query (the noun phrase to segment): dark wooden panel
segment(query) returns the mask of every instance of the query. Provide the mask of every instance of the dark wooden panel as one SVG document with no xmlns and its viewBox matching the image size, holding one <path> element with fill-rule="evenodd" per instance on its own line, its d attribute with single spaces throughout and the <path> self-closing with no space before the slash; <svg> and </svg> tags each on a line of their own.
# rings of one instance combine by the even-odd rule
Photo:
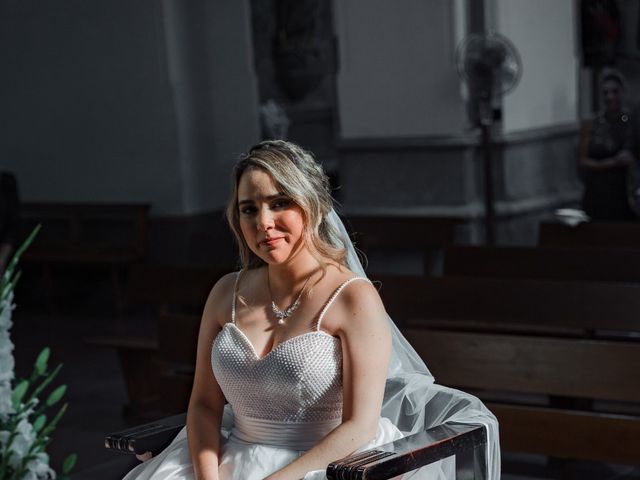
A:
<svg viewBox="0 0 640 480">
<path fill-rule="evenodd" d="M 108 237 L 109 244 L 123 244 L 128 247 L 139 257 L 144 257 L 147 251 L 148 217 L 151 205 L 141 203 L 78 203 L 34 202 L 21 205 L 22 226 L 25 234 L 31 231 L 35 224 L 41 223 L 44 227 L 35 242 L 33 248 L 26 252 L 25 258 L 41 262 L 49 250 L 54 261 L 60 261 L 58 251 L 66 247 L 71 253 L 64 261 L 74 263 L 73 252 L 82 244 L 89 248 L 98 247 L 100 242 Z M 36 249 L 40 252 L 38 258 L 31 251 Z M 101 226 L 96 231 L 96 225 Z"/>
<path fill-rule="evenodd" d="M 500 426 L 500 441 L 502 450 L 537 453 L 556 457 L 602 461 L 627 464 L 640 464 L 640 418 L 622 415 L 611 415 L 586 412 L 578 412 L 536 407 L 522 407 L 488 403 L 487 405 L 498 418 Z"/>
<path fill-rule="evenodd" d="M 197 341 L 200 323 L 200 315 L 177 314 L 163 313 L 158 317 L 158 345 L 160 352 L 161 359 L 169 364 L 173 364 L 194 367 L 196 359 Z"/>
<path fill-rule="evenodd" d="M 139 264 L 130 267 L 127 289 L 126 299 L 129 304 L 140 304 L 162 306 L 176 305 L 187 308 L 199 310 L 203 308 L 208 295 L 216 281 L 229 271 L 225 268 L 221 269 L 213 267 L 202 267 L 179 265 Z"/>
<path fill-rule="evenodd" d="M 575 227 L 571 227 L 561 223 L 551 222 L 541 222 L 539 232 L 538 244 L 542 246 L 570 246 L 615 247 L 640 248 L 640 222 L 598 222 L 584 223 Z"/>
<path fill-rule="evenodd" d="M 390 315 L 402 324 L 412 320 L 448 319 L 467 320 L 499 324 L 525 325 L 582 329 L 603 329 L 636 332 L 640 331 L 640 285 L 624 283 L 582 282 L 566 282 L 555 280 L 504 279 L 455 277 L 427 278 L 401 276 L 378 276 L 381 285 L 380 294 Z"/>
<path fill-rule="evenodd" d="M 453 244 L 456 225 L 460 223 L 460 219 L 431 217 L 402 217 L 380 216 L 350 216 L 345 219 L 345 225 L 351 234 L 357 246 L 365 251 L 376 249 L 421 249 L 439 247 Z"/>
<path fill-rule="evenodd" d="M 486 334 L 482 333 L 448 332 L 417 329 L 405 329 L 403 333 L 426 363 L 439 383 L 467 389 L 480 389 L 622 401 L 640 402 L 640 382 L 629 380 L 637 377 L 640 360 L 640 344 L 620 342 Z"/>
<path fill-rule="evenodd" d="M 640 249 L 618 248 L 535 247 L 496 247 L 474 246 L 454 246 L 445 249 L 444 262 L 444 275 L 505 277 L 539 279 L 555 279 L 591 281 L 640 282 Z"/>
</svg>

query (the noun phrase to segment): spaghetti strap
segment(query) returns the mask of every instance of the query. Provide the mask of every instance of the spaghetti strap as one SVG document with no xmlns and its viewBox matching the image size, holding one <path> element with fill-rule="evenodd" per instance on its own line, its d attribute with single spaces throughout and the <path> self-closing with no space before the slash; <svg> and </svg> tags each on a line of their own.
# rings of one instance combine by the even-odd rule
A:
<svg viewBox="0 0 640 480">
<path fill-rule="evenodd" d="M 231 322 L 231 323 L 235 324 L 236 308 L 236 299 L 239 280 L 239 279 L 241 275 L 241 271 L 238 271 L 236 277 L 233 291 L 232 300 Z"/>
<path fill-rule="evenodd" d="M 331 306 L 335 300 L 345 287 L 352 282 L 356 280 L 363 280 L 369 283 L 371 283 L 369 279 L 364 277 L 356 276 L 347 280 L 340 285 L 334 292 L 324 306 L 319 315 L 318 320 L 316 326 L 316 331 L 320 330 L 321 323 L 327 311 Z"/>
</svg>

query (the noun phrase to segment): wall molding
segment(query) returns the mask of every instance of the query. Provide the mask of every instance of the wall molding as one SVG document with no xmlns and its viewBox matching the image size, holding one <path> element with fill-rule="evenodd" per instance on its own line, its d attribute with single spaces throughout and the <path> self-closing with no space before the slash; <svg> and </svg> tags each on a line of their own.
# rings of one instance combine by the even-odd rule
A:
<svg viewBox="0 0 640 480">
<path fill-rule="evenodd" d="M 342 153 L 357 153 L 375 151 L 402 150 L 461 149 L 479 146 L 481 142 L 480 131 L 471 131 L 473 132 L 453 135 L 441 136 L 381 138 L 383 137 L 340 139 L 336 139 L 336 148 Z M 578 133 L 580 125 L 576 122 L 563 124 L 505 133 L 494 133 L 494 145 L 501 146 L 536 142 L 574 135 Z"/>
<path fill-rule="evenodd" d="M 476 200 L 463 205 L 433 205 L 413 207 L 382 207 L 376 206 L 346 208 L 339 212 L 347 217 L 361 215 L 407 217 L 457 218 L 470 221 L 481 220 L 484 216 L 484 204 L 480 201 Z M 582 193 L 579 189 L 548 195 L 542 195 L 526 199 L 509 201 L 496 201 L 495 206 L 495 214 L 498 219 L 503 219 L 540 212 L 579 201 Z"/>
</svg>

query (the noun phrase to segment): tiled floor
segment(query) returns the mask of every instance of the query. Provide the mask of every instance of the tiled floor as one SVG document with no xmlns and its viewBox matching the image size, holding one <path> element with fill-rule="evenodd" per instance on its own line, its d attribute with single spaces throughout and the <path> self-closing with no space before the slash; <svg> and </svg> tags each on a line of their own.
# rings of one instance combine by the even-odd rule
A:
<svg viewBox="0 0 640 480">
<path fill-rule="evenodd" d="M 102 315 L 95 313 L 96 308 L 83 306 L 72 312 L 49 314 L 40 309 L 20 307 L 18 298 L 18 307 L 14 312 L 14 323 L 12 338 L 16 346 L 14 353 L 18 372 L 24 375 L 29 373 L 34 359 L 41 348 L 48 345 L 52 348 L 52 362 L 64 362 L 58 383 L 67 383 L 69 407 L 54 436 L 53 441 L 49 448 L 52 464 L 57 467 L 68 453 L 75 452 L 80 457 L 73 476 L 74 480 L 106 480 L 120 478 L 135 461 L 127 455 L 116 454 L 103 448 L 103 440 L 105 433 L 118 430 L 128 426 L 121 414 L 123 406 L 126 402 L 126 394 L 115 353 L 107 349 L 99 349 L 88 345 L 82 340 L 86 337 L 111 332 L 118 327 L 118 321 L 112 315 Z M 640 479 L 640 468 L 578 462 L 567 465 L 568 478 L 591 480 Z M 545 468 L 546 462 L 542 457 L 503 455 L 503 465 L 508 473 L 504 473 L 502 478 L 508 480 L 528 480 L 560 478 Z"/>
</svg>

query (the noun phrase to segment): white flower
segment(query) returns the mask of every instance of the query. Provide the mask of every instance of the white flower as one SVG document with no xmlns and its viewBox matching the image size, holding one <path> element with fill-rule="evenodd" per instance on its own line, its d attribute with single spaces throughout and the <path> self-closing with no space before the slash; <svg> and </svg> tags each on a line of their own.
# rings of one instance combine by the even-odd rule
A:
<svg viewBox="0 0 640 480">
<path fill-rule="evenodd" d="M 17 413 L 12 404 L 13 381 L 15 377 L 14 369 L 15 365 L 13 354 L 14 347 L 10 337 L 10 330 L 13 324 L 12 319 L 12 311 L 15 307 L 13 291 L 9 291 L 5 300 L 0 301 L 0 455 L 5 455 L 9 449 L 9 467 L 15 471 L 20 467 L 32 448 L 37 439 L 37 435 L 29 418 L 33 413 L 39 400 L 33 399 L 26 404 L 21 405 Z M 45 452 L 39 452 L 25 464 L 25 469 L 19 480 L 48 480 L 57 478 L 55 472 L 49 465 L 49 457 Z M 17 421 L 15 432 L 11 432 L 6 429 L 9 421 L 13 424 Z M 12 440 L 8 446 L 10 436 Z M 0 292 L 1 296 L 5 292 Z"/>
<path fill-rule="evenodd" d="M 10 292 L 8 296 L 4 301 L 0 301 L 0 329 L 10 329 L 12 325 L 11 316 L 11 311 L 16 307 L 13 303 L 13 292 Z"/>
<path fill-rule="evenodd" d="M 10 459 L 10 465 L 16 470 L 22 461 L 27 455 L 36 439 L 36 434 L 30 422 L 26 419 L 21 419 L 16 428 L 16 434 L 10 447 L 13 454 Z"/>
<path fill-rule="evenodd" d="M 10 334 L 9 330 L 12 326 L 11 317 L 11 311 L 13 307 L 12 302 L 13 294 L 11 293 L 5 301 L 0 302 L 0 395 L 0 404 L 3 404 L 6 393 L 2 388 L 2 383 L 13 380 L 14 376 L 14 362 L 13 353 L 14 346 L 10 339 Z M 5 410 L 0 408 L 0 414 Z M 10 397 L 11 391 L 8 392 Z"/>
<path fill-rule="evenodd" d="M 36 454 L 36 457 L 27 464 L 27 476 L 25 476 L 25 480 L 33 478 L 34 480 L 39 479 L 55 479 L 56 477 L 55 471 L 52 470 L 49 466 L 49 458 L 47 454 L 43 452 Z M 32 473 L 33 477 L 29 475 Z"/>
<path fill-rule="evenodd" d="M 11 313 L 14 306 L 12 302 L 14 292 L 10 292 L 8 296 L 4 301 L 0 302 L 0 421 L 5 422 L 10 414 L 14 413 L 11 399 L 12 389 L 11 383 L 14 378 L 14 370 L 15 364 L 13 354 L 14 346 L 10 339 L 10 329 L 12 325 L 11 317 Z"/>
<path fill-rule="evenodd" d="M 2 365 L 0 368 L 0 383 L 5 381 L 10 382 L 14 379 L 14 371 L 15 363 L 13 355 L 3 355 L 2 350 L 1 352 L 2 347 L 0 345 L 0 365 Z"/>
<path fill-rule="evenodd" d="M 15 413 L 12 403 L 11 397 L 12 391 L 10 382 L 0 382 L 0 421 L 5 422 L 10 414 Z"/>
</svg>

